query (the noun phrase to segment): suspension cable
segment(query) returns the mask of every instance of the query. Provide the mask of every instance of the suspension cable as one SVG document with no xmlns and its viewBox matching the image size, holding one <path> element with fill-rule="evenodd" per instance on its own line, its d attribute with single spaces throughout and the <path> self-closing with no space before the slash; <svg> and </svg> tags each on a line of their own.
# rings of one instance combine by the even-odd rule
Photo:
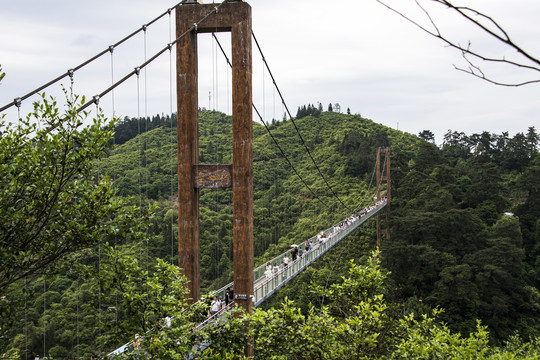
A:
<svg viewBox="0 0 540 360">
<path fill-rule="evenodd" d="M 358 206 L 354 209 L 353 213 L 355 213 L 357 212 L 359 208 L 361 208 L 365 200 L 369 194 L 369 192 L 371 188 L 376 171 L 376 162 L 375 162 L 371 177 L 370 182 L 367 189 L 363 199 L 362 198 Z"/>
<path fill-rule="evenodd" d="M 380 179 L 378 184 L 377 185 L 377 193 L 380 193 L 380 188 L 382 184 L 383 179 L 383 175 L 385 170 L 386 165 L 386 161 L 387 157 L 385 155 L 383 165 L 380 172 L 379 179 Z"/>
<path fill-rule="evenodd" d="M 291 167 L 295 173 L 300 179 L 305 186 L 315 197 L 318 200 L 330 210 L 334 212 L 342 214 L 341 212 L 332 209 L 328 204 L 321 200 L 319 196 L 315 193 L 302 177 L 293 165 L 271 132 L 269 128 L 256 107 L 252 103 L 253 108 L 267 131 L 278 148 L 283 156 Z"/>
<path fill-rule="evenodd" d="M 114 84 L 114 57 L 113 52 L 114 48 L 111 48 L 110 51 L 111 58 L 110 56 L 111 64 L 111 85 Z M 111 93 L 112 114 L 113 120 L 115 117 L 115 103 L 114 90 L 112 90 Z M 114 138 L 113 136 L 113 140 L 114 142 Z"/>
<path fill-rule="evenodd" d="M 170 187 L 171 209 L 171 220 L 170 224 L 171 234 L 171 255 L 170 260 L 173 265 L 174 251 L 174 184 L 174 174 L 173 170 L 174 164 L 174 151 L 175 139 L 173 131 L 173 117 L 172 119 L 173 111 L 173 85 L 172 46 L 169 50 L 169 105 L 170 127 Z M 169 44 L 172 40 L 172 26 L 171 22 L 172 20 L 171 16 L 169 11 Z"/>
<path fill-rule="evenodd" d="M 288 114 L 301 141 L 308 154 L 320 175 L 324 181 L 327 187 L 329 188 L 333 195 L 348 211 L 352 211 L 339 197 L 330 185 L 320 169 L 317 163 L 313 157 L 302 136 L 287 106 L 280 90 L 271 71 L 260 46 L 252 30 L 252 36 L 254 40 L 261 55 L 263 61 L 272 79 L 274 86 L 276 89 Z"/>
<path fill-rule="evenodd" d="M 188 29 L 177 38 L 155 54 L 143 63 L 126 75 L 121 79 L 99 94 L 94 96 L 93 98 L 76 109 L 74 109 L 74 114 L 78 114 L 90 106 L 96 103 L 97 99 L 101 98 L 110 92 L 130 78 L 134 75 L 140 73 L 140 70 L 144 68 L 155 60 L 160 56 L 166 51 L 171 49 L 173 45 L 177 44 L 183 38 L 193 31 L 197 31 L 196 30 L 199 24 L 203 22 L 209 17 L 213 14 L 217 12 L 220 6 L 229 1 L 225 1 L 218 6 L 212 9 L 209 13 L 196 23 Z M 54 125 L 49 127 L 44 131 L 47 133 L 52 131 L 58 126 Z"/>
<path fill-rule="evenodd" d="M 337 213 L 343 214 L 344 213 L 332 209 L 328 204 L 321 200 L 319 196 L 315 193 L 302 177 L 296 169 L 279 144 L 271 132 L 265 121 L 255 105 L 252 102 L 252 107 L 263 124 L 268 133 L 280 151 L 283 156 L 289 164 L 295 173 L 300 179 L 305 186 L 314 196 L 317 199 L 323 204 L 330 210 Z M 216 36 L 214 34 L 214 37 L 222 52 L 226 59 L 226 60 L 230 67 L 233 67 L 228 57 Z"/>
<path fill-rule="evenodd" d="M 144 69 L 144 132 L 145 134 L 142 140 L 144 145 L 142 151 L 139 153 L 139 157 L 143 156 L 144 183 L 145 187 L 144 195 L 148 199 L 148 193 L 149 177 L 147 166 L 147 154 L 146 154 L 148 146 L 148 123 L 149 121 L 147 108 L 148 108 L 147 84 L 148 80 L 147 73 L 147 66 Z M 149 230 L 147 226 L 145 239 L 146 241 L 146 252 L 145 259 L 147 274 L 147 279 L 149 275 L 149 263 L 148 259 L 149 249 Z M 146 62 L 147 54 L 147 29 L 148 28 L 144 27 L 144 59 Z M 142 200 L 141 205 L 142 207 Z"/>
<path fill-rule="evenodd" d="M 0 112 L 1 112 L 11 107 L 46 88 L 56 83 L 61 80 L 67 76 L 71 76 L 76 71 L 77 71 L 96 60 L 113 49 L 122 44 L 128 40 L 154 23 L 170 12 L 171 9 L 169 9 L 148 23 L 142 26 L 116 43 L 75 67 L 68 70 L 64 73 L 45 84 L 20 97 L 18 97 L 8 104 L 0 108 Z M 181 4 L 183 2 L 179 2 L 175 7 Z"/>
</svg>

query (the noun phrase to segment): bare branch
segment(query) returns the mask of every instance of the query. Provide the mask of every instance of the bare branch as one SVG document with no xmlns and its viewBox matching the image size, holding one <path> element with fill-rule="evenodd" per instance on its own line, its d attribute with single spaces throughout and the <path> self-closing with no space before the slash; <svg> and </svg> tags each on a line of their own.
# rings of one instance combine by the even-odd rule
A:
<svg viewBox="0 0 540 360">
<path fill-rule="evenodd" d="M 417 5 L 427 17 L 434 30 L 430 30 L 418 22 L 407 16 L 402 12 L 389 5 L 382 0 L 375 0 L 379 3 L 400 16 L 415 26 L 431 36 L 441 40 L 448 46 L 459 50 L 469 65 L 469 69 L 464 69 L 454 65 L 455 69 L 469 74 L 494 84 L 504 86 L 521 86 L 540 82 L 540 79 L 527 81 L 518 83 L 504 83 L 491 79 L 481 70 L 479 66 L 474 64 L 468 56 L 470 56 L 482 61 L 493 63 L 499 63 L 536 72 L 540 72 L 540 59 L 533 57 L 511 40 L 507 32 L 492 18 L 474 9 L 456 6 L 449 1 L 445 0 L 430 0 L 444 6 L 456 12 L 465 19 L 484 31 L 493 38 L 498 40 L 515 50 L 521 55 L 536 65 L 527 64 L 523 62 L 508 60 L 505 57 L 499 58 L 487 56 L 472 50 L 470 41 L 466 47 L 449 39 L 446 35 L 442 34 L 433 18 L 427 10 L 420 4 L 419 0 L 414 0 Z M 473 17 L 474 16 L 483 19 L 500 31 L 501 35 Z"/>
<path fill-rule="evenodd" d="M 441 35 L 441 34 L 436 24 L 433 20 L 428 11 L 423 8 L 425 7 L 422 7 L 418 0 L 415 0 L 415 1 L 417 5 L 425 14 L 428 18 L 431 23 L 435 29 L 437 33 L 437 36 L 440 37 Z"/>
<path fill-rule="evenodd" d="M 513 48 L 519 53 L 531 61 L 539 65 L 540 65 L 540 60 L 532 56 L 525 51 L 511 40 L 507 32 L 492 18 L 476 10 L 466 7 L 459 7 L 455 6 L 449 2 L 444 0 L 431 0 L 440 3 L 457 12 L 462 16 L 486 32 L 493 37 L 499 40 L 509 46 Z M 505 36 L 500 36 L 488 28 L 479 21 L 474 19 L 465 13 L 465 11 L 471 12 L 472 14 L 480 17 L 486 19 L 490 23 L 494 25 Z"/>
</svg>

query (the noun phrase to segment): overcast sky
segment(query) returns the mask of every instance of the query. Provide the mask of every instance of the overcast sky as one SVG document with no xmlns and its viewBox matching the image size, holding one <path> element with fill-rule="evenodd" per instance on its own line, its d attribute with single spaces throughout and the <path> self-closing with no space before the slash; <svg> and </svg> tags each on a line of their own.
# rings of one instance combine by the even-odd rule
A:
<svg viewBox="0 0 540 360">
<path fill-rule="evenodd" d="M 448 129 L 467 132 L 526 132 L 529 126 L 540 128 L 540 84 L 514 88 L 496 86 L 455 70 L 453 65 L 466 66 L 458 52 L 429 36 L 373 0 L 251 0 L 254 31 L 293 117 L 299 105 L 322 102 L 325 111 L 330 103 L 339 103 L 343 113 L 346 109 L 382 124 L 415 134 L 425 129 L 433 130 L 439 143 Z M 175 2 L 160 0 L 147 1 L 133 0 L 78 2 L 63 0 L 20 0 L 3 2 L 0 18 L 0 63 L 6 75 L 0 86 L 0 106 L 5 104 L 76 66 L 174 6 Z M 166 45 L 174 28 L 174 12 L 148 28 L 146 37 L 141 34 L 93 63 L 90 67 L 75 74 L 74 92 L 90 96 L 102 91 Z M 175 111 L 174 82 L 170 71 L 173 58 L 167 53 L 141 73 L 138 83 L 134 77 L 100 102 L 105 113 L 123 116 L 150 115 Z M 536 58 L 540 58 L 539 0 L 470 0 L 465 4 L 497 19 L 514 40 Z M 230 113 L 230 72 L 210 35 L 201 35 L 199 41 L 199 107 L 213 108 Z M 471 41 L 473 47 L 494 56 L 516 57 L 514 53 L 470 27 L 449 11 L 436 7 L 430 9 L 443 33 L 463 44 Z M 254 102 L 268 120 L 283 117 L 283 108 L 271 86 L 271 80 L 262 69 L 262 60 L 254 46 Z M 521 72 L 515 68 L 481 65 L 495 80 L 515 82 L 540 78 L 540 73 Z M 427 20 L 411 0 L 390 1 L 426 25 Z M 220 40 L 230 54 L 230 38 L 220 33 Z M 46 91 L 58 97 L 59 91 L 57 87 Z M 28 111 L 30 102 L 26 101 L 20 112 Z M 7 111 L 8 118 L 16 118 L 16 111 Z"/>
</svg>

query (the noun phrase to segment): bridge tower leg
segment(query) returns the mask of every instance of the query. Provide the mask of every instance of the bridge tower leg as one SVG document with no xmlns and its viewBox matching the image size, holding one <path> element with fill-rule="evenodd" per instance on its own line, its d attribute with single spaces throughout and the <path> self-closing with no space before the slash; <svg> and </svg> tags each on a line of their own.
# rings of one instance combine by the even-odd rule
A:
<svg viewBox="0 0 540 360">
<path fill-rule="evenodd" d="M 391 189 L 390 166 L 390 148 L 378 148 L 377 153 L 376 167 L 377 177 L 377 200 L 381 200 L 381 186 L 382 182 L 386 182 L 386 199 L 387 197 L 385 229 L 381 229 L 381 212 L 377 213 L 377 247 L 380 251 L 381 243 L 381 236 L 383 233 L 386 234 L 386 238 L 390 240 L 390 231 L 389 227 L 390 211 Z M 381 171 L 381 157 L 383 153 L 385 157 L 384 163 L 386 164 L 385 169 L 386 174 L 384 176 Z"/>
<path fill-rule="evenodd" d="M 179 233 L 178 237 L 179 265 L 189 281 L 189 296 L 193 302 L 200 299 L 199 209 L 199 189 L 207 187 L 214 188 L 233 187 L 233 261 L 235 302 L 249 312 L 252 308 L 253 284 L 253 186 L 252 87 L 251 7 L 243 1 L 222 3 L 217 11 L 216 4 L 199 4 L 195 2 L 186 2 L 176 7 L 176 36 L 179 37 L 202 19 L 206 17 L 196 28 L 177 43 L 177 100 L 178 118 L 177 125 L 178 147 L 178 185 Z M 233 164 L 221 165 L 204 165 L 198 163 L 198 88 L 197 33 L 231 32 L 232 54 Z"/>
</svg>

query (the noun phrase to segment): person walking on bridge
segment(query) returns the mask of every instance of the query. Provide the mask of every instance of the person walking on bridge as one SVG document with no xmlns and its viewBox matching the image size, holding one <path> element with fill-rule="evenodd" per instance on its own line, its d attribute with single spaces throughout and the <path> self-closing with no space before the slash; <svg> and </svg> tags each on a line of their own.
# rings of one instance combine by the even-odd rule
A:
<svg viewBox="0 0 540 360">
<path fill-rule="evenodd" d="M 219 301 L 217 296 L 215 296 L 214 299 L 211 304 L 210 315 L 213 316 L 217 313 L 220 309 L 221 302 Z"/>
</svg>

